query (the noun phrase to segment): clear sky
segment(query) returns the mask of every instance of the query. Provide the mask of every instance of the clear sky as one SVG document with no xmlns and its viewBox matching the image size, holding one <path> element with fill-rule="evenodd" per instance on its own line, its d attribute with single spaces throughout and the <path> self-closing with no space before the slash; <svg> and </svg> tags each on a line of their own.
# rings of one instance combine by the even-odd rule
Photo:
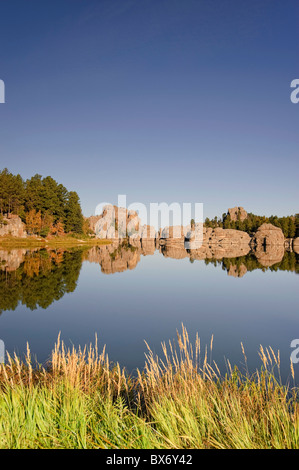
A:
<svg viewBox="0 0 299 470">
<path fill-rule="evenodd" d="M 0 79 L 4 80 L 6 88 L 6 104 L 0 104 L 0 166 L 28 178 L 34 174 L 49 175 L 79 194 L 84 214 L 90 216 L 101 201 L 116 203 L 118 194 L 126 194 L 128 203 L 173 202 L 204 203 L 204 217 L 221 216 L 229 207 L 240 205 L 249 211 L 260 214 L 289 215 L 299 211 L 299 105 L 290 101 L 290 82 L 299 76 L 299 0 L 1 0 L 0 5 Z"/>
</svg>

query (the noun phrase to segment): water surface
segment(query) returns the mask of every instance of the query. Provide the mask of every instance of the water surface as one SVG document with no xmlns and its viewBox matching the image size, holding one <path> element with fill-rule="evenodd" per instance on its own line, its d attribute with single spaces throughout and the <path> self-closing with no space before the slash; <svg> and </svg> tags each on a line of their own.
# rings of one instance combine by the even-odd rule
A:
<svg viewBox="0 0 299 470">
<path fill-rule="evenodd" d="M 225 372 L 225 358 L 242 368 L 244 362 L 240 342 L 244 344 L 251 372 L 260 365 L 258 350 L 260 344 L 280 350 L 284 382 L 289 375 L 290 345 L 292 339 L 299 337 L 299 301 L 298 288 L 299 256 L 294 253 L 284 253 L 282 260 L 269 266 L 262 265 L 253 254 L 235 258 L 196 260 L 191 253 L 173 250 L 169 252 L 150 247 L 146 250 L 124 244 L 116 247 L 106 246 L 91 249 L 55 250 L 0 250 L 0 337 L 5 343 L 6 350 L 23 355 L 28 341 L 39 362 L 46 361 L 60 332 L 67 345 L 84 345 L 93 342 L 97 333 L 100 347 L 106 344 L 111 361 L 117 361 L 131 371 L 144 365 L 146 348 L 144 340 L 160 355 L 160 342 L 175 339 L 177 330 L 184 324 L 192 341 L 198 331 L 203 346 L 209 343 L 214 334 L 212 359 Z"/>
</svg>

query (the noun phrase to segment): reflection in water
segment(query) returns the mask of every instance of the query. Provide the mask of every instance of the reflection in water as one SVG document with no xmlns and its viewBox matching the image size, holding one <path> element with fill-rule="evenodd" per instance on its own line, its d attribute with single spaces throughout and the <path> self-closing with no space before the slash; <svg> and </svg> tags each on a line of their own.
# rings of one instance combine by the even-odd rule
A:
<svg viewBox="0 0 299 470">
<path fill-rule="evenodd" d="M 0 250 L 0 313 L 5 310 L 15 310 L 19 303 L 21 303 L 32 310 L 39 307 L 43 308 L 47 308 L 56 300 L 62 298 L 65 293 L 72 292 L 76 289 L 78 279 L 82 263 L 82 251 L 75 250 L 67 251 L 61 249 L 57 250 L 29 250 L 22 249 L 9 251 Z"/>
<path fill-rule="evenodd" d="M 99 246 L 92 247 L 89 251 L 84 253 L 84 260 L 101 265 L 101 271 L 105 274 L 111 274 L 123 272 L 129 269 L 130 270 L 135 269 L 140 260 L 140 253 L 137 248 L 130 245 L 126 242 L 122 242 L 121 244 L 115 244 Z"/>
<path fill-rule="evenodd" d="M 154 240 L 147 240 L 136 242 L 134 246 L 125 241 L 119 244 L 114 244 L 94 247 L 84 254 L 84 259 L 90 262 L 100 264 L 102 273 L 110 274 L 134 269 L 141 260 L 141 256 L 153 255 L 157 249 L 165 257 L 180 260 L 188 257 L 191 263 L 197 260 L 203 260 L 207 264 L 213 263 L 215 266 L 222 265 L 222 268 L 227 271 L 228 275 L 236 277 L 242 277 L 248 272 L 258 269 L 265 271 L 268 269 L 272 271 L 281 270 L 292 271 L 299 274 L 299 255 L 291 251 L 286 251 L 281 246 L 253 249 L 246 245 L 224 247 L 220 245 L 210 246 L 203 246 L 199 249 L 194 250 L 190 250 L 181 245 L 174 243 L 166 243 L 160 246 L 156 245 Z"/>
<path fill-rule="evenodd" d="M 231 246 L 227 248 L 219 246 L 210 247 L 204 246 L 196 250 L 189 250 L 171 243 L 167 243 L 161 246 L 157 245 L 154 240 L 150 240 L 138 241 L 133 245 L 125 241 L 108 245 L 96 246 L 89 249 L 85 248 L 79 248 L 70 250 L 58 249 L 54 250 L 46 249 L 36 250 L 20 249 L 7 251 L 0 249 L 0 312 L 7 310 L 15 310 L 19 302 L 32 310 L 39 307 L 47 308 L 56 300 L 61 299 L 65 293 L 73 292 L 76 288 L 79 275 L 83 261 L 99 264 L 103 274 L 113 274 L 135 269 L 142 256 L 153 255 L 157 249 L 165 257 L 176 259 L 189 258 L 191 264 L 197 260 L 204 260 L 206 265 L 211 263 L 217 266 L 221 266 L 230 276 L 243 277 L 246 273 L 257 269 L 274 271 L 283 270 L 299 273 L 299 254 L 289 251 L 284 251 L 283 247 L 260 248 L 254 251 L 247 246 Z"/>
<path fill-rule="evenodd" d="M 150 239 L 140 242 L 136 242 L 134 245 L 129 243 L 125 240 L 120 243 L 115 242 L 109 245 L 96 246 L 92 248 L 84 254 L 84 259 L 90 262 L 99 264 L 101 267 L 101 271 L 105 274 L 110 274 L 123 272 L 127 270 L 135 269 L 141 258 L 141 255 L 145 256 L 154 254 L 156 248 L 155 241 Z"/>
<path fill-rule="evenodd" d="M 268 270 L 273 271 L 290 271 L 299 274 L 299 255 L 292 252 L 285 252 L 281 260 L 268 266 L 263 264 L 263 262 L 255 256 L 252 252 L 245 256 L 236 258 L 224 258 L 220 260 L 214 259 L 206 259 L 204 264 L 208 264 L 212 263 L 216 266 L 221 265 L 223 270 L 227 271 L 229 276 L 238 277 L 243 277 L 246 273 L 259 269 L 264 272 Z"/>
</svg>

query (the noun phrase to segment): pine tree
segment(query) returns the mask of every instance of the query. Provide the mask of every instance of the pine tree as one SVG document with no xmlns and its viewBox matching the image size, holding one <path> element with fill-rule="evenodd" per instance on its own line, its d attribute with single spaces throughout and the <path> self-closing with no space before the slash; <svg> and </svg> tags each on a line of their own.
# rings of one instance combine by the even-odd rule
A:
<svg viewBox="0 0 299 470">
<path fill-rule="evenodd" d="M 70 232 L 78 234 L 83 234 L 83 229 L 84 219 L 82 213 L 80 205 L 79 198 L 76 192 L 70 191 L 68 196 L 68 200 L 66 205 L 65 216 L 65 230 L 67 233 Z"/>
</svg>

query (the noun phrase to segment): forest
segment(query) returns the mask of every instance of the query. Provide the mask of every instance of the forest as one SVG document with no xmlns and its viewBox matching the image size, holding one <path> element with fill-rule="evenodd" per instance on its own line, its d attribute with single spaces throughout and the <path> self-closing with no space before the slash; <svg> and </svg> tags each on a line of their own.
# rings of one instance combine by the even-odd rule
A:
<svg viewBox="0 0 299 470">
<path fill-rule="evenodd" d="M 229 214 L 224 213 L 220 219 L 216 217 L 213 219 L 205 218 L 205 226 L 213 228 L 220 227 L 226 229 L 234 229 L 244 231 L 252 235 L 254 234 L 261 225 L 265 223 L 269 223 L 280 228 L 283 232 L 286 238 L 293 238 L 299 236 L 299 214 L 289 216 L 279 217 L 275 215 L 271 215 L 270 217 L 256 215 L 252 213 L 248 213 L 247 217 L 244 221 L 239 218 L 237 220 L 232 220 Z"/>
<path fill-rule="evenodd" d="M 84 218 L 82 212 L 78 194 L 74 191 L 69 191 L 61 184 L 54 180 L 51 176 L 43 177 L 37 174 L 26 180 L 23 179 L 20 174 L 14 175 L 5 168 L 0 173 L 0 223 L 3 222 L 5 215 L 14 214 L 18 215 L 26 225 L 26 230 L 29 235 L 38 235 L 44 237 L 51 235 L 62 235 L 66 233 L 83 234 L 85 229 L 84 224 Z"/>
<path fill-rule="evenodd" d="M 82 235 L 90 233 L 88 222 L 84 219 L 81 208 L 79 196 L 75 191 L 68 191 L 62 184 L 55 181 L 51 176 L 43 177 L 38 173 L 25 181 L 19 174 L 15 175 L 10 173 L 6 167 L 0 173 L 0 224 L 4 223 L 4 216 L 10 214 L 17 214 L 26 225 L 26 230 L 29 235 L 37 235 L 44 237 L 55 235 L 74 234 Z M 224 213 L 221 218 L 205 219 L 205 226 L 213 228 L 220 227 L 226 229 L 234 229 L 244 231 L 252 235 L 264 223 L 270 223 L 280 228 L 286 238 L 299 237 L 299 214 L 282 217 L 272 215 L 268 217 L 248 213 L 246 220 L 231 220 L 230 215 Z"/>
</svg>

